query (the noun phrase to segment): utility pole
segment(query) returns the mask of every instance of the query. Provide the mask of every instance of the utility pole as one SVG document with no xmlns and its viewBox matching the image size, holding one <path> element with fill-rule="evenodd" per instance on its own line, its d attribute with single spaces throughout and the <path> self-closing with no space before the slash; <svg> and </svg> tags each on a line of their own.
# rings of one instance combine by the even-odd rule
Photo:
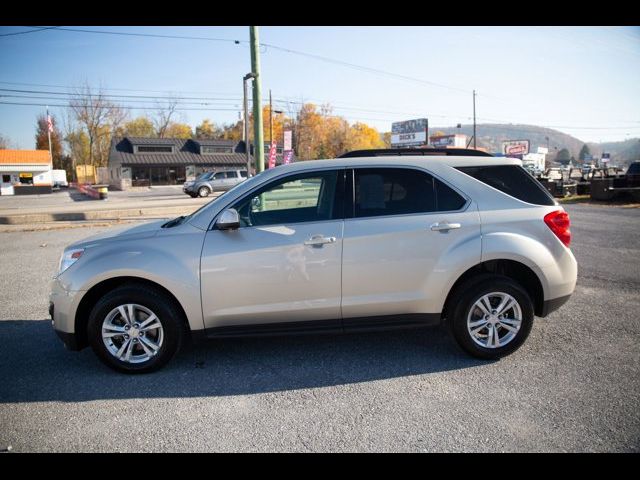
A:
<svg viewBox="0 0 640 480">
<path fill-rule="evenodd" d="M 264 152 L 263 129 L 263 122 L 261 102 L 261 86 L 260 73 L 259 46 L 258 31 L 256 26 L 250 26 L 251 63 L 252 71 L 254 76 L 253 91 L 254 129 L 254 156 L 256 163 L 256 173 L 264 172 Z"/>
<path fill-rule="evenodd" d="M 247 178 L 251 176 L 251 161 L 250 150 L 249 127 L 248 102 L 247 89 L 247 81 L 255 77 L 254 73 L 249 73 L 243 77 L 243 100 L 244 106 L 243 135 L 245 142 L 246 157 L 247 169 Z"/>
<path fill-rule="evenodd" d="M 473 137 L 474 149 L 476 149 L 476 93 L 474 89 L 473 92 L 473 120 L 474 124 L 473 129 Z"/>
</svg>

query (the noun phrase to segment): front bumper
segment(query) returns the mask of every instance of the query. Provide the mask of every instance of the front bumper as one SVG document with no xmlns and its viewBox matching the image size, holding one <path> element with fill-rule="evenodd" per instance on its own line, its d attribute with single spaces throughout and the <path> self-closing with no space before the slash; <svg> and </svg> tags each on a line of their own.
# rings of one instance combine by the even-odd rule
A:
<svg viewBox="0 0 640 480">
<path fill-rule="evenodd" d="M 78 304 L 83 292 L 65 290 L 61 283 L 58 279 L 54 279 L 51 285 L 51 291 L 49 299 L 49 314 L 51 318 L 52 326 L 57 335 L 61 338 L 64 343 L 66 348 L 70 350 L 79 350 L 80 348 L 75 329 L 75 314 Z"/>
</svg>

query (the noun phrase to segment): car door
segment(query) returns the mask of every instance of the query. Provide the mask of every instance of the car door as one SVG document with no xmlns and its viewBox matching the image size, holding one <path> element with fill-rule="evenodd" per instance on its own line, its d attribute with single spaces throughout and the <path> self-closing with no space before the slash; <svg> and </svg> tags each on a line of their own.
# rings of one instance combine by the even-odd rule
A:
<svg viewBox="0 0 640 480">
<path fill-rule="evenodd" d="M 343 241 L 343 288 L 342 311 L 345 329 L 367 321 L 367 317 L 438 313 L 444 300 L 442 292 L 453 273 L 460 264 L 473 265 L 480 262 L 481 248 L 479 214 L 474 204 L 450 186 L 420 168 L 357 168 L 351 171 L 349 184 L 354 185 L 352 206 L 347 207 Z M 405 322 L 410 317 L 398 317 L 398 321 Z"/>
<path fill-rule="evenodd" d="M 324 321 L 323 327 L 340 327 L 341 270 L 343 215 L 344 170 L 331 169 L 298 174 L 291 174 L 272 181 L 229 205 L 240 213 L 241 225 L 237 230 L 209 230 L 206 235 L 201 258 L 201 290 L 205 328 L 228 327 L 240 327 L 261 324 Z"/>
</svg>

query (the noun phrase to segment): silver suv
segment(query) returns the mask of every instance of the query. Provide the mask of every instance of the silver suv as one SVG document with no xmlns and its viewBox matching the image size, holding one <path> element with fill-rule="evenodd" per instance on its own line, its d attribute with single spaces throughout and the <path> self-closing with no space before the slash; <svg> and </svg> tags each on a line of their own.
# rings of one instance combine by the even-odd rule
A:
<svg viewBox="0 0 640 480">
<path fill-rule="evenodd" d="M 308 332 L 350 332 L 433 325 L 446 320 L 461 349 L 478 358 L 493 359 L 508 355 L 522 345 L 531 330 L 534 316 L 544 317 L 567 302 L 576 285 L 577 263 L 570 249 L 569 216 L 534 178 L 521 167 L 521 160 L 478 155 L 475 151 L 399 156 L 395 153 L 352 152 L 347 158 L 303 162 L 272 168 L 234 187 L 189 216 L 111 231 L 66 247 L 52 286 L 50 309 L 54 329 L 71 351 L 90 346 L 104 363 L 122 372 L 147 372 L 160 368 L 176 354 L 188 333 L 195 339 Z"/>
<path fill-rule="evenodd" d="M 186 181 L 183 186 L 183 191 L 188 194 L 193 198 L 198 197 L 206 197 L 214 191 L 225 191 L 230 189 L 247 178 L 247 170 L 235 169 L 237 170 L 230 170 L 206 172 L 197 177 L 194 181 Z"/>
</svg>

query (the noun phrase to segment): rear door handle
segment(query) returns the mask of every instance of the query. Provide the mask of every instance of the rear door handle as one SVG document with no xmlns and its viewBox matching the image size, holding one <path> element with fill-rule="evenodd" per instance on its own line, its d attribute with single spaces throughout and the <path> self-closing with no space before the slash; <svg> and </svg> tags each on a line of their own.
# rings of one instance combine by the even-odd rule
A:
<svg viewBox="0 0 640 480">
<path fill-rule="evenodd" d="M 447 231 L 453 229 L 457 229 L 461 228 L 461 224 L 459 223 L 453 223 L 444 222 L 440 223 L 435 223 L 430 225 L 430 229 L 433 231 Z"/>
<path fill-rule="evenodd" d="M 322 235 L 314 235 L 303 243 L 305 244 L 303 245 L 314 246 L 321 246 L 325 244 L 334 243 L 336 242 L 336 237 L 326 237 Z"/>
</svg>

